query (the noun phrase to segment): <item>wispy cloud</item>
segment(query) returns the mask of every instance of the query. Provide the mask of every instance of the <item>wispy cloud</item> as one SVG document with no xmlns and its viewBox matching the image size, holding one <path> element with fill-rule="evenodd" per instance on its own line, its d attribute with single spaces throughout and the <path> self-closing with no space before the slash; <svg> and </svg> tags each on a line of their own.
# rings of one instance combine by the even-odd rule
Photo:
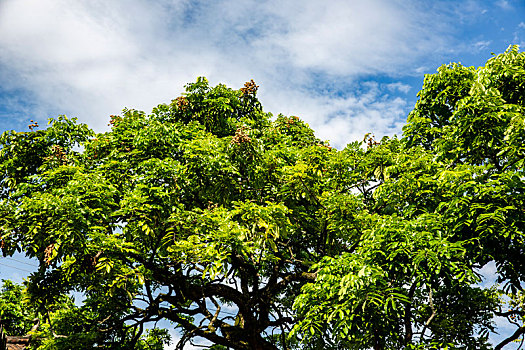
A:
<svg viewBox="0 0 525 350">
<path fill-rule="evenodd" d="M 513 33 L 513 44 L 518 44 L 521 48 L 525 48 L 525 22 L 520 22 Z"/>
<path fill-rule="evenodd" d="M 321 71 L 330 74 L 356 75 L 366 73 L 395 73 L 401 68 L 406 68 L 430 49 L 439 50 L 445 43 L 441 37 L 432 35 L 432 30 L 439 30 L 438 25 L 424 20 L 428 15 L 419 8 L 398 2 L 386 1 L 349 1 L 330 1 L 329 7 L 326 3 L 311 1 L 302 2 L 288 2 L 284 9 L 280 6 L 273 7 L 278 11 L 291 20 L 286 31 L 264 39 L 284 51 L 289 58 L 290 64 L 296 67 Z"/>
<path fill-rule="evenodd" d="M 473 45 L 476 51 L 481 51 L 487 49 L 489 46 L 490 48 L 491 41 L 489 40 L 482 40 L 474 43 L 474 45 Z"/>
<path fill-rule="evenodd" d="M 512 5 L 510 4 L 508 0 L 500 0 L 495 3 L 500 7 L 505 10 L 509 10 L 512 9 Z"/>
<path fill-rule="evenodd" d="M 343 96 L 310 95 L 305 92 L 288 92 L 287 94 L 271 96 L 270 110 L 279 110 L 283 113 L 289 115 L 296 115 L 307 121 L 311 127 L 315 130 L 318 137 L 324 140 L 329 140 L 333 146 L 340 148 L 352 141 L 361 141 L 366 133 L 374 133 L 378 139 L 384 136 L 391 136 L 400 131 L 407 113 L 411 107 L 405 99 L 387 94 L 393 85 L 383 85 L 372 83 L 364 83 L 356 92 Z"/>
<path fill-rule="evenodd" d="M 419 75 L 418 67 L 439 65 L 441 56 L 449 49 L 451 14 L 443 12 L 431 2 L 372 0 L 318 2 L 313 0 L 270 1 L 158 1 L 132 0 L 124 2 L 41 0 L 4 0 L 0 5 L 0 75 L 3 91 L 25 90 L 32 96 L 34 108 L 30 110 L 39 118 L 63 113 L 75 116 L 100 131 L 106 127 L 108 114 L 118 114 L 123 107 L 149 110 L 158 103 L 167 102 L 181 93 L 185 84 L 202 75 L 207 76 L 213 84 L 221 82 L 237 88 L 253 77 L 261 86 L 261 98 L 268 111 L 300 115 L 310 123 L 322 138 L 328 138 L 338 145 L 360 138 L 364 132 L 374 131 L 378 134 L 390 134 L 400 130 L 400 123 L 406 115 L 407 97 L 395 94 L 391 87 L 356 91 L 358 78 L 371 75 L 398 77 Z M 333 81 L 331 90 L 323 94 L 316 90 L 328 81 Z M 408 89 L 399 84 L 398 94 L 405 94 Z"/>
</svg>

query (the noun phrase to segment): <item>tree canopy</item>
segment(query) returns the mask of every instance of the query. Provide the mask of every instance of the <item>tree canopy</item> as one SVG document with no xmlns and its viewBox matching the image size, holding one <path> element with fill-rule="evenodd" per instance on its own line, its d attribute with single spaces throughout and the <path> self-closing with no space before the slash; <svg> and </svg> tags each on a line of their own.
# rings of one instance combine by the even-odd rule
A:
<svg viewBox="0 0 525 350">
<path fill-rule="evenodd" d="M 168 337 L 166 331 L 156 329 L 157 321 L 168 320 L 179 330 L 178 349 L 197 339 L 205 339 L 216 349 L 428 349 L 432 348 L 499 349 L 525 334 L 523 301 L 525 197 L 525 54 L 511 46 L 505 53 L 490 58 L 484 67 L 474 68 L 456 64 L 442 65 L 435 74 L 428 75 L 401 136 L 378 140 L 369 137 L 337 150 L 315 137 L 313 130 L 298 117 L 266 114 L 257 98 L 258 85 L 251 81 L 238 91 L 222 85 L 212 87 L 204 77 L 186 86 L 186 92 L 169 104 L 158 105 L 150 114 L 128 108 L 110 119 L 111 131 L 98 134 L 64 115 L 50 121 L 48 128 L 25 132 L 7 131 L 0 138 L 0 234 L 3 256 L 22 251 L 39 261 L 39 269 L 27 279 L 27 298 L 45 324 L 36 335 L 41 349 L 64 349 L 72 338 L 80 348 L 127 349 L 161 345 Z M 506 317 L 516 331 L 499 344 L 490 345 L 487 335 L 495 329 L 494 316 Z M 481 287 L 479 269 L 494 262 L 499 286 L 488 288 Z M 80 306 L 64 300 L 73 291 L 85 295 Z M 153 327 L 147 338 L 142 334 Z"/>
</svg>

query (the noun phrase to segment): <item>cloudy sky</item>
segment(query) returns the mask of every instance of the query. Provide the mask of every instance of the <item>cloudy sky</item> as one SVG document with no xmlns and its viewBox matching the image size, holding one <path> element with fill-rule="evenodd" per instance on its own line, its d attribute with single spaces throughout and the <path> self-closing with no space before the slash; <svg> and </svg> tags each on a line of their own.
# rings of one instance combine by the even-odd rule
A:
<svg viewBox="0 0 525 350">
<path fill-rule="evenodd" d="M 525 40 L 525 2 L 521 0 L 475 1 L 317 0 L 247 0 L 243 1 L 135 0 L 118 1 L 0 0 L 0 131 L 9 129 L 26 130 L 30 119 L 38 120 L 42 126 L 48 118 L 63 114 L 78 118 L 99 132 L 106 129 L 109 115 L 118 113 L 125 107 L 149 111 L 157 104 L 165 103 L 180 95 L 185 84 L 205 75 L 213 84 L 224 83 L 236 89 L 252 78 L 260 85 L 259 96 L 266 110 L 275 114 L 298 115 L 309 123 L 319 136 L 339 148 L 371 131 L 378 137 L 399 133 L 408 113 L 414 104 L 425 73 L 433 73 L 439 65 L 453 61 L 476 66 L 484 64 L 492 52 L 503 52 L 509 44 L 523 44 Z"/>
<path fill-rule="evenodd" d="M 205 75 L 214 84 L 223 83 L 238 89 L 252 78 L 260 85 L 259 96 L 266 111 L 298 116 L 306 120 L 319 136 L 339 148 L 371 131 L 378 137 L 399 133 L 422 85 L 424 74 L 433 73 L 440 64 L 455 62 L 476 66 L 483 65 L 492 53 L 501 53 L 511 44 L 518 44 L 525 48 L 525 0 L 462 1 L 458 0 L 246 0 L 214 1 L 166 0 L 86 1 L 48 0 L 0 0 L 0 132 L 11 129 L 25 131 L 31 118 L 44 125 L 49 117 L 65 114 L 89 125 L 97 131 L 105 131 L 110 114 L 117 114 L 125 107 L 149 111 L 157 104 L 165 103 L 180 95 L 185 84 Z M 31 266 L 19 261 L 1 259 L 0 278 L 10 277 L 19 280 Z"/>
</svg>

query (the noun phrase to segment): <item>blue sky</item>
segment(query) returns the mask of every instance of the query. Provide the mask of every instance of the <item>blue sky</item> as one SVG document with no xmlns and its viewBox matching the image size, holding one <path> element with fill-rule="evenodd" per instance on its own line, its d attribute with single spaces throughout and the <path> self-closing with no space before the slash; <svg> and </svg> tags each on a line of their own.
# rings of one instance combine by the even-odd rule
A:
<svg viewBox="0 0 525 350">
<path fill-rule="evenodd" d="M 275 114 L 296 115 L 306 120 L 319 136 L 341 149 L 348 142 L 362 139 L 365 133 L 372 132 L 379 138 L 384 135 L 399 134 L 409 112 L 414 105 L 425 74 L 434 72 L 440 64 L 455 62 L 476 66 L 483 65 L 492 53 L 501 53 L 512 43 L 525 48 L 525 0 L 468 1 L 436 0 L 363 0 L 345 1 L 283 0 L 209 1 L 168 0 L 87 1 L 45 0 L 0 0 L 0 132 L 11 129 L 25 131 L 31 118 L 44 126 L 48 118 L 63 114 L 78 118 L 98 131 L 105 131 L 110 114 L 117 114 L 125 107 L 150 111 L 156 104 L 168 102 L 181 94 L 184 85 L 200 76 L 207 76 L 212 84 L 224 83 L 237 89 L 252 78 L 260 85 L 259 96 L 266 110 Z M 1 259 L 0 278 L 12 276 L 18 279 L 29 266 L 16 261 Z"/>
<path fill-rule="evenodd" d="M 521 0 L 473 1 L 427 1 L 364 0 L 348 1 L 277 0 L 213 1 L 163 0 L 154 2 L 142 0 L 112 1 L 2 0 L 0 7 L 0 129 L 27 130 L 30 118 L 45 123 L 47 118 L 63 114 L 78 118 L 98 131 L 106 130 L 109 115 L 118 113 L 125 107 L 150 111 L 153 106 L 169 101 L 181 93 L 184 85 L 199 76 L 207 76 L 214 85 L 221 82 L 237 88 L 252 78 L 261 86 L 259 96 L 268 112 L 299 116 L 307 121 L 321 138 L 329 140 L 338 148 L 372 131 L 377 137 L 399 133 L 408 113 L 414 104 L 425 73 L 432 73 L 439 65 L 453 61 L 476 66 L 484 64 L 491 52 L 500 53 L 511 44 L 523 44 L 525 40 L 525 2 Z"/>
</svg>

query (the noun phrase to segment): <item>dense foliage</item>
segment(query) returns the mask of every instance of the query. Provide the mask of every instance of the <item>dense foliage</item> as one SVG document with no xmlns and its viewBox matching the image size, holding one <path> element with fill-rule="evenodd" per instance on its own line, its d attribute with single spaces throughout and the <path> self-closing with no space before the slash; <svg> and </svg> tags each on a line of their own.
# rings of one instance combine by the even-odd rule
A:
<svg viewBox="0 0 525 350">
<path fill-rule="evenodd" d="M 300 118 L 265 113 L 256 97 L 258 86 L 252 81 L 237 91 L 222 85 L 211 87 L 203 77 L 186 87 L 186 93 L 169 104 L 159 105 L 149 114 L 131 109 L 111 118 L 111 131 L 98 134 L 64 116 L 50 122 L 48 129 L 5 133 L 0 138 L 0 237 L 4 256 L 20 250 L 40 261 L 40 269 L 30 276 L 26 291 L 41 316 L 74 290 L 86 296 L 81 306 L 68 306 L 68 327 L 46 318 L 38 339 L 49 348 L 63 348 L 59 340 L 74 338 L 84 347 L 133 348 L 145 343 L 142 333 L 161 320 L 170 320 L 180 333 L 179 349 L 196 338 L 211 341 L 216 349 L 417 349 L 438 348 L 489 349 L 488 334 L 494 330 L 493 316 L 506 316 L 517 331 L 494 348 L 498 349 L 525 334 L 523 300 L 524 263 L 525 55 L 514 46 L 477 69 L 455 64 L 441 66 L 436 74 L 428 75 L 401 138 L 366 139 L 338 151 L 315 137 L 313 131 Z M 481 288 L 478 269 L 494 261 L 501 288 Z M 155 328 L 149 339 L 158 345 L 167 339 L 166 333 Z"/>
<path fill-rule="evenodd" d="M 27 334 L 32 328 L 36 315 L 29 305 L 29 308 L 24 301 L 24 291 L 23 287 L 8 280 L 2 280 L 2 285 L 0 289 L 0 320 L 6 334 L 11 335 L 19 336 Z"/>
</svg>

